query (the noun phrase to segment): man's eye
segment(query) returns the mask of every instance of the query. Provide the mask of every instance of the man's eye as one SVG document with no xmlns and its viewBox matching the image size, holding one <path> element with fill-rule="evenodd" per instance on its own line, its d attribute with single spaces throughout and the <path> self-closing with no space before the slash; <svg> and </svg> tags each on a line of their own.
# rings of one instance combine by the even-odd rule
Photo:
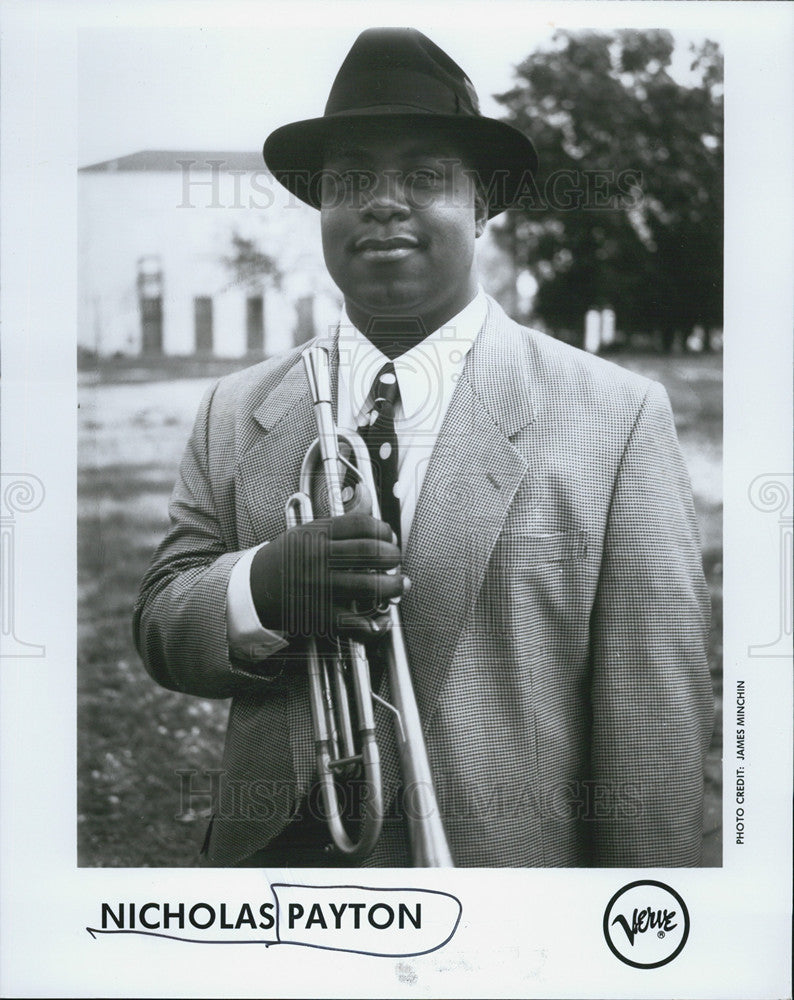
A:
<svg viewBox="0 0 794 1000">
<path fill-rule="evenodd" d="M 426 187 L 443 182 L 443 178 L 439 171 L 428 168 L 421 168 L 412 171 L 407 178 L 408 184 L 413 187 Z"/>
<path fill-rule="evenodd" d="M 347 170 L 340 174 L 341 180 L 345 188 L 350 191 L 359 191 L 364 190 L 369 186 L 367 172 L 362 170 Z"/>
</svg>

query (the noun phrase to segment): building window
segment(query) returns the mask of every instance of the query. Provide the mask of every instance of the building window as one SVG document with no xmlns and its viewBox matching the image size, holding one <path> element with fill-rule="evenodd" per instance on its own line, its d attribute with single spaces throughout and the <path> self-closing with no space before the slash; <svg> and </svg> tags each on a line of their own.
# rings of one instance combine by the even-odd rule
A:
<svg viewBox="0 0 794 1000">
<path fill-rule="evenodd" d="M 195 347 L 196 353 L 212 354 L 213 349 L 213 305 L 212 298 L 208 296 L 199 296 L 194 298 Z"/>
<path fill-rule="evenodd" d="M 161 260 L 158 255 L 146 255 L 137 260 L 137 289 L 141 321 L 141 351 L 146 354 L 161 354 L 163 347 L 163 321 L 162 302 L 163 276 Z"/>
<path fill-rule="evenodd" d="M 314 297 L 310 295 L 299 297 L 295 305 L 296 311 L 296 323 L 293 335 L 293 343 L 297 346 L 306 342 L 315 336 L 314 311 Z"/>
<path fill-rule="evenodd" d="M 246 298 L 246 347 L 248 353 L 260 355 L 264 354 L 264 298 L 260 295 Z"/>
</svg>

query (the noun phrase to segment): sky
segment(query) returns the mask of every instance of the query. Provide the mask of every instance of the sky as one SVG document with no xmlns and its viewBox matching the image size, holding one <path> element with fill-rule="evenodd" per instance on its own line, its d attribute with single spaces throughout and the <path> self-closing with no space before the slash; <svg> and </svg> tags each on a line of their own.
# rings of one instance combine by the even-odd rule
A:
<svg viewBox="0 0 794 1000">
<path fill-rule="evenodd" d="M 258 150 L 269 131 L 287 122 L 321 115 L 333 77 L 359 31 L 377 24 L 410 24 L 424 31 L 462 66 L 476 86 L 484 115 L 498 116 L 502 111 L 492 95 L 511 88 L 514 66 L 538 46 L 548 42 L 556 26 L 610 28 L 636 24 L 648 27 L 672 26 L 677 42 L 677 68 L 684 69 L 688 42 L 719 34 L 705 26 L 689 22 L 675 5 L 654 17 L 628 3 L 620 20 L 603 23 L 596 15 L 599 6 L 517 4 L 503 0 L 487 3 L 403 3 L 398 9 L 391 3 L 343 3 L 318 5 L 300 0 L 288 8 L 271 2 L 242 8 L 200 4 L 188 5 L 180 19 L 172 15 L 185 5 L 141 6 L 135 16 L 127 5 L 110 5 L 117 17 L 92 17 L 78 31 L 78 162 L 82 166 L 147 148 L 222 150 Z"/>
</svg>

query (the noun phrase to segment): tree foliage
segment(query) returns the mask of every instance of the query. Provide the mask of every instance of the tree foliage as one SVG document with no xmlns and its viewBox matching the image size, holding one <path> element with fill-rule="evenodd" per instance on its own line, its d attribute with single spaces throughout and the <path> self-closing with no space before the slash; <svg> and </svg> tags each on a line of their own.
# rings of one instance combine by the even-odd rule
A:
<svg viewBox="0 0 794 1000">
<path fill-rule="evenodd" d="M 690 81 L 679 83 L 669 74 L 675 41 L 669 32 L 625 30 L 608 33 L 557 31 L 549 48 L 535 53 L 516 68 L 517 86 L 497 98 L 506 108 L 505 119 L 531 137 L 540 157 L 536 197 L 524 199 L 522 211 L 514 210 L 507 227 L 519 267 L 527 267 L 539 282 L 534 311 L 553 328 L 580 329 L 586 309 L 612 307 L 623 331 L 659 331 L 669 343 L 674 332 L 688 333 L 696 323 L 710 329 L 722 325 L 723 154 L 722 56 L 717 45 L 709 40 L 691 51 Z"/>
<path fill-rule="evenodd" d="M 234 232 L 231 237 L 232 253 L 222 255 L 221 260 L 233 277 L 233 283 L 259 290 L 265 283 L 277 288 L 281 285 L 282 273 L 275 258 L 261 250 L 255 240 Z"/>
</svg>

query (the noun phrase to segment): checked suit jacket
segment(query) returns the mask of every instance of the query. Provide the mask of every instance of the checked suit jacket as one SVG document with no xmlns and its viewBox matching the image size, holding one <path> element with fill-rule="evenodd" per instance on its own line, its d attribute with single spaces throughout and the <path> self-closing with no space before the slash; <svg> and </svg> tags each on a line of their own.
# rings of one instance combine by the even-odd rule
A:
<svg viewBox="0 0 794 1000">
<path fill-rule="evenodd" d="M 487 319 L 464 365 L 426 473 L 402 564 L 413 585 L 400 608 L 423 729 L 451 851 L 457 866 L 673 866 L 698 864 L 702 831 L 703 764 L 711 733 L 713 700 L 706 658 L 709 612 L 689 480 L 680 455 L 667 396 L 662 386 L 516 324 L 489 298 Z M 297 488 L 300 465 L 316 431 L 299 349 L 220 380 L 203 399 L 170 504 L 171 526 L 142 583 L 133 621 L 138 649 L 151 676 L 168 689 L 232 701 L 222 771 L 215 776 L 215 812 L 205 847 L 211 865 L 233 865 L 265 845 L 282 830 L 314 779 L 314 756 L 306 675 L 288 648 L 261 664 L 230 659 L 225 609 L 229 574 L 242 551 L 284 531 L 284 502 Z M 395 810 L 368 865 L 410 866 L 403 825 Z M 399 775 L 392 719 L 378 706 L 376 718 L 388 801 L 393 801 Z"/>
</svg>

